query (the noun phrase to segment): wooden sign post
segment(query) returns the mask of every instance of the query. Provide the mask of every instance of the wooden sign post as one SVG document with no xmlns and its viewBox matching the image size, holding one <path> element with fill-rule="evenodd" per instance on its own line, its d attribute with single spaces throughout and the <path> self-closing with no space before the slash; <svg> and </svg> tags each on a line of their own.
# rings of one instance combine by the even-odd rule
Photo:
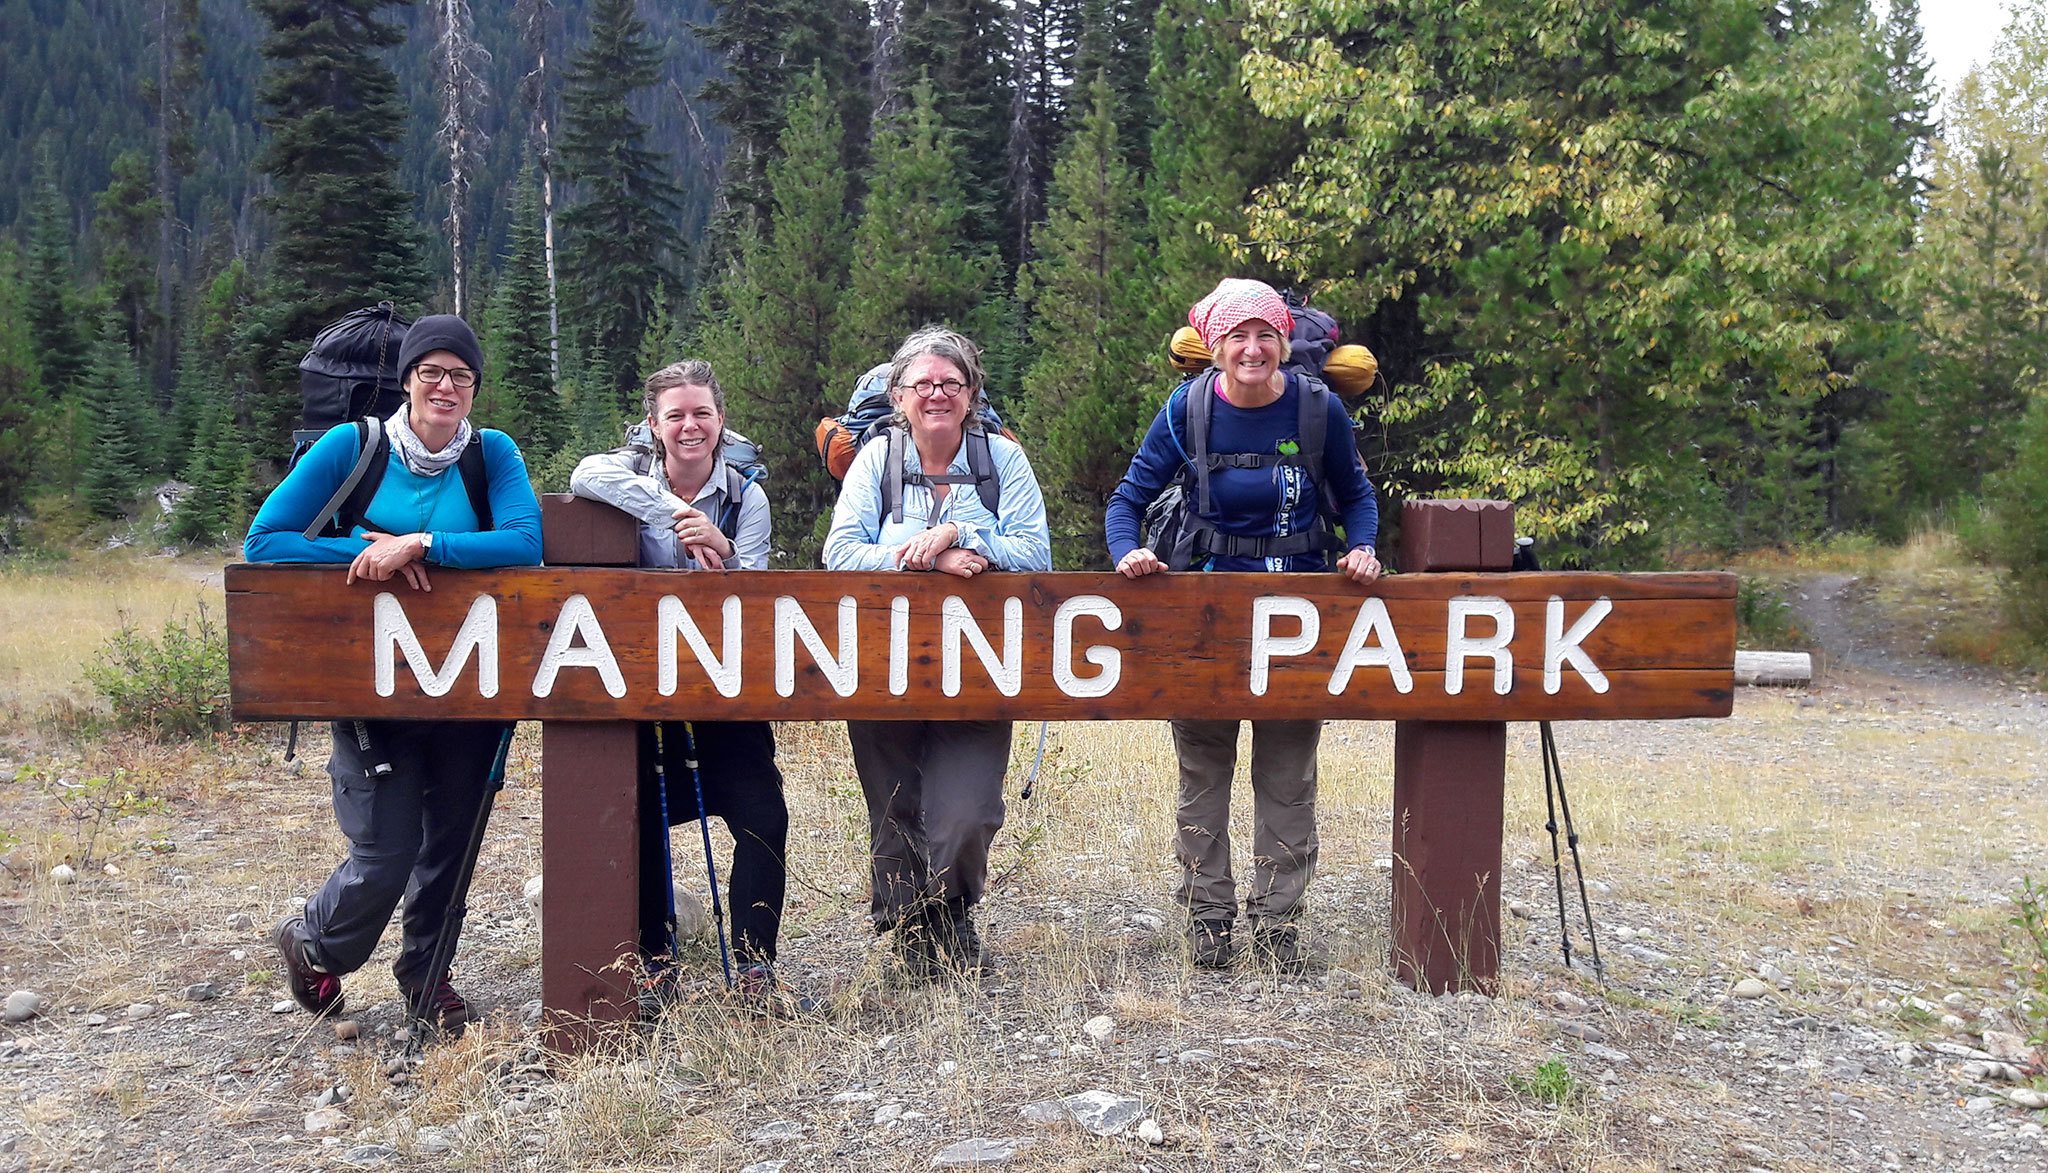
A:
<svg viewBox="0 0 2048 1173">
<path fill-rule="evenodd" d="M 638 544 L 631 519 L 598 504 L 544 498 L 545 569 L 436 573 L 430 594 L 391 584 L 344 585 L 340 567 L 232 565 L 226 577 L 233 704 L 237 720 L 345 718 L 539 719 L 543 721 L 544 1000 L 558 1026 L 632 1014 L 628 975 L 608 965 L 634 948 L 637 881 L 634 722 L 655 719 L 1117 719 L 1215 715 L 1396 720 L 1394 970 L 1425 989 L 1489 982 L 1496 973 L 1504 721 L 1727 716 L 1732 706 L 1735 581 L 1729 574 L 1504 573 L 1512 513 L 1489 503 L 1411 503 L 1405 564 L 1430 569 L 1359 588 L 1338 575 L 1166 574 L 1132 582 L 1110 573 L 996 574 L 965 580 L 943 575 L 807 571 L 706 573 L 630 569 Z"/>
</svg>

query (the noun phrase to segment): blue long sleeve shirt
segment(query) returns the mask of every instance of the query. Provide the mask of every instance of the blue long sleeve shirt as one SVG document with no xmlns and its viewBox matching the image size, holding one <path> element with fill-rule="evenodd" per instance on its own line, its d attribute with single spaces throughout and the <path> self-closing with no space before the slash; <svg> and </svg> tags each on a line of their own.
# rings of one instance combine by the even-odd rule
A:
<svg viewBox="0 0 2048 1173">
<path fill-rule="evenodd" d="M 1378 503 L 1352 438 L 1351 422 L 1335 394 L 1328 396 L 1323 466 L 1313 478 L 1298 466 L 1214 469 L 1210 475 L 1213 511 L 1209 518 L 1223 533 L 1254 538 L 1280 536 L 1305 531 L 1315 524 L 1323 485 L 1330 489 L 1348 549 L 1377 544 Z M 1157 415 L 1105 509 L 1104 527 L 1112 562 L 1117 562 L 1141 544 L 1143 513 L 1187 464 L 1187 397 L 1205 382 L 1196 378 L 1177 388 Z M 1213 391 L 1208 450 L 1217 454 L 1276 454 L 1284 442 L 1299 442 L 1300 377 L 1291 371 L 1277 401 L 1259 408 L 1239 408 Z M 1225 571 L 1318 571 L 1330 568 L 1328 556 L 1320 550 L 1284 557 L 1215 556 L 1206 568 Z"/>
<path fill-rule="evenodd" d="M 1021 447 L 1001 434 L 989 435 L 991 461 L 1000 487 L 999 516 L 989 514 L 973 484 L 953 484 L 941 503 L 929 487 L 906 483 L 903 490 L 904 519 L 896 523 L 881 510 L 882 483 L 889 444 L 879 438 L 861 448 L 845 478 L 822 553 L 826 569 L 876 571 L 898 569 L 894 556 L 903 545 L 924 530 L 950 522 L 960 530 L 957 545 L 983 555 L 999 570 L 1034 572 L 1052 570 L 1048 522 L 1041 489 Z M 948 474 L 967 475 L 970 471 L 964 441 L 949 465 Z M 920 457 L 914 443 L 904 444 L 905 474 L 917 474 Z"/>
<path fill-rule="evenodd" d="M 538 565 L 541 559 L 540 509 L 519 448 L 506 434 L 492 429 L 478 429 L 474 442 L 482 443 L 493 529 L 482 532 L 458 469 L 453 466 L 433 476 L 419 476 L 407 468 L 394 446 L 384 475 L 360 525 L 349 536 L 306 539 L 302 533 L 352 469 L 359 452 L 356 426 L 346 423 L 328 430 L 293 468 L 260 507 L 244 543 L 244 557 L 252 562 L 349 563 L 370 544 L 362 535 L 366 530 L 393 534 L 430 533 L 433 540 L 425 561 L 432 565 L 461 569 Z"/>
</svg>

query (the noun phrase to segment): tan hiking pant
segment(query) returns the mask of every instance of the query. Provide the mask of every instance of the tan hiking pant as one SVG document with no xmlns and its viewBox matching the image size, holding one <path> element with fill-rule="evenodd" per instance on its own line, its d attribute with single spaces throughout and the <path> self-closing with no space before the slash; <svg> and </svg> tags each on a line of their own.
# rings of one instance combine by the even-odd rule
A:
<svg viewBox="0 0 2048 1173">
<path fill-rule="evenodd" d="M 1317 754 L 1322 728 L 1321 721 L 1252 721 L 1253 852 L 1251 885 L 1245 900 L 1245 913 L 1253 920 L 1290 921 L 1296 917 L 1320 849 L 1315 824 Z M 1177 898 L 1193 919 L 1234 921 L 1238 909 L 1230 860 L 1229 805 L 1236 764 L 1239 720 L 1173 720 L 1172 727 L 1179 765 L 1179 799 L 1176 855 L 1184 873 Z"/>
</svg>

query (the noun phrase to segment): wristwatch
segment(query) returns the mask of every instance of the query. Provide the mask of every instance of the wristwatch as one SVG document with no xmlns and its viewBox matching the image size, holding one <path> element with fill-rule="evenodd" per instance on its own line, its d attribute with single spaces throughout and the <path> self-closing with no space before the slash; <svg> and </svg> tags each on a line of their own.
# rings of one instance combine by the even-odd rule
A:
<svg viewBox="0 0 2048 1173">
<path fill-rule="evenodd" d="M 430 552 L 433 542 L 433 535 L 429 532 L 423 532 L 419 534 L 421 546 L 421 552 L 423 560 Z"/>
</svg>

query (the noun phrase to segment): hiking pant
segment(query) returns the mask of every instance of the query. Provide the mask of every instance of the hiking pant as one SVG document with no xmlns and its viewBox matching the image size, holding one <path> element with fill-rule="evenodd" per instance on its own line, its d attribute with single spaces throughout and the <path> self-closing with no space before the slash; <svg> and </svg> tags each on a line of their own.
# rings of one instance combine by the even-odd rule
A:
<svg viewBox="0 0 2048 1173">
<path fill-rule="evenodd" d="M 446 935 L 451 959 L 466 912 L 466 889 L 457 891 L 471 835 L 489 792 L 489 774 L 508 724 L 500 722 L 361 721 L 369 741 L 368 751 L 360 744 L 354 720 L 332 724 L 333 750 L 328 764 L 337 823 L 350 843 L 349 854 L 305 906 L 305 926 L 318 960 L 336 976 L 353 972 L 368 962 L 402 897 L 402 945 L 393 969 L 401 988 L 410 991 L 431 979 L 427 972 L 437 943 Z M 377 776 L 371 770 L 386 763 L 391 771 Z"/>
<path fill-rule="evenodd" d="M 1315 824 L 1317 755 L 1323 723 L 1315 720 L 1252 720 L 1253 870 L 1244 912 L 1254 920 L 1292 921 L 1296 916 L 1320 849 Z M 1235 920 L 1237 908 L 1230 858 L 1229 811 L 1240 723 L 1236 720 L 1173 720 L 1172 727 L 1179 766 L 1179 798 L 1176 855 L 1183 872 L 1177 898 L 1194 920 Z"/>
<path fill-rule="evenodd" d="M 1002 787 L 1011 749 L 1011 721 L 848 721 L 848 735 L 868 811 L 871 835 L 871 916 L 878 932 L 891 928 L 906 915 L 943 904 L 960 913 L 980 902 L 986 882 L 990 846 L 1005 817 Z"/>
<path fill-rule="evenodd" d="M 688 764 L 688 740 L 683 722 L 659 722 L 659 759 L 666 788 L 668 827 L 695 822 L 707 815 L 722 818 L 735 844 L 725 881 L 733 947 L 743 964 L 774 962 L 785 897 L 788 817 L 771 724 L 764 721 L 691 723 L 705 808 L 698 809 L 697 786 Z M 639 724 L 641 775 L 639 817 L 641 856 L 639 895 L 641 950 L 649 957 L 666 957 L 670 891 L 665 887 L 664 838 L 669 840 L 673 878 L 687 890 L 704 891 L 708 885 L 700 832 L 687 833 L 677 845 L 662 822 L 655 772 L 657 723 Z"/>
</svg>

